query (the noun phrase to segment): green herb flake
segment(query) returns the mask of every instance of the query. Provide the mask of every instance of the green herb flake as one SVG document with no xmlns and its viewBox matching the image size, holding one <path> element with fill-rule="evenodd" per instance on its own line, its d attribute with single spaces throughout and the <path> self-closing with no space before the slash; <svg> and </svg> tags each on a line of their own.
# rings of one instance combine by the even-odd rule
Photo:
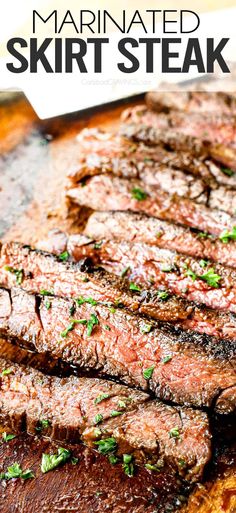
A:
<svg viewBox="0 0 236 513">
<path fill-rule="evenodd" d="M 169 437 L 172 438 L 179 439 L 180 437 L 179 428 L 177 427 L 172 428 L 169 432 Z"/>
<path fill-rule="evenodd" d="M 102 402 L 102 401 L 107 399 L 111 397 L 109 393 L 105 393 L 101 394 L 95 398 L 94 403 L 95 404 L 97 405 L 98 404 Z"/>
<path fill-rule="evenodd" d="M 98 318 L 95 314 L 91 314 L 90 318 L 87 322 L 87 335 L 88 337 L 91 336 L 94 326 L 99 324 L 99 322 Z"/>
<path fill-rule="evenodd" d="M 114 314 L 116 311 L 117 310 L 113 307 L 109 307 L 109 309 L 110 313 Z"/>
<path fill-rule="evenodd" d="M 97 425 L 103 421 L 103 415 L 101 414 L 97 414 L 94 419 L 94 424 Z"/>
<path fill-rule="evenodd" d="M 50 301 L 48 300 L 46 300 L 44 304 L 45 304 L 46 309 L 49 310 L 51 307 L 52 306 Z"/>
<path fill-rule="evenodd" d="M 1 371 L 1 376 L 6 376 L 12 373 L 14 371 L 10 368 L 6 368 L 8 369 L 3 369 L 2 373 Z"/>
<path fill-rule="evenodd" d="M 16 281 L 17 284 L 20 285 L 22 284 L 24 277 L 24 270 L 22 269 L 16 269 L 12 267 L 8 266 L 4 266 L 4 270 L 5 270 L 15 275 Z"/>
<path fill-rule="evenodd" d="M 235 173 L 236 172 L 229 168 L 221 168 L 221 171 L 226 175 L 230 177 L 234 175 Z"/>
<path fill-rule="evenodd" d="M 105 455 L 115 452 L 117 448 L 117 443 L 115 438 L 111 437 L 109 438 L 104 439 L 94 442 L 95 443 L 93 444 L 98 446 L 98 450 L 101 454 Z"/>
<path fill-rule="evenodd" d="M 17 478 L 21 478 L 25 480 L 30 478 L 34 478 L 35 477 L 33 473 L 30 469 L 23 471 L 20 466 L 19 463 L 13 463 L 12 465 L 8 467 L 6 472 L 0 474 L 0 479 L 10 480 L 11 479 Z"/>
<path fill-rule="evenodd" d="M 178 461 L 180 467 L 184 467 L 186 465 L 186 461 L 182 459 L 180 459 L 179 462 Z"/>
<path fill-rule="evenodd" d="M 113 465 L 117 464 L 119 460 L 118 457 L 112 454 L 108 456 L 109 462 Z"/>
<path fill-rule="evenodd" d="M 197 274 L 190 269 L 187 269 L 186 273 L 184 274 L 189 277 L 194 281 L 196 280 L 198 276 L 197 275 Z"/>
<path fill-rule="evenodd" d="M 120 400 L 119 402 L 118 400 L 118 407 L 121 409 L 125 409 L 126 407 L 126 403 L 124 401 Z"/>
<path fill-rule="evenodd" d="M 94 243 L 94 249 L 101 249 L 103 242 L 104 241 L 102 241 Z"/>
<path fill-rule="evenodd" d="M 69 251 L 65 251 L 61 253 L 58 257 L 60 261 L 66 261 L 68 260 L 70 256 L 68 252 Z"/>
<path fill-rule="evenodd" d="M 120 274 L 121 278 L 125 277 L 130 270 L 130 266 L 125 267 L 123 270 L 122 270 Z"/>
<path fill-rule="evenodd" d="M 207 260 L 201 259 L 199 263 L 200 267 L 204 268 L 207 267 L 207 266 L 209 262 Z"/>
<path fill-rule="evenodd" d="M 162 360 L 162 363 L 166 364 L 167 363 L 172 360 L 172 356 L 170 355 L 165 356 Z"/>
<path fill-rule="evenodd" d="M 76 324 L 78 324 L 87 325 L 89 321 L 86 320 L 88 319 L 82 319 L 76 320 L 78 319 L 72 319 L 70 323 L 66 329 L 60 333 L 60 335 L 62 338 L 66 338 L 69 332 L 73 331 L 73 328 L 74 330 Z"/>
<path fill-rule="evenodd" d="M 140 294 L 141 290 L 140 287 L 134 283 L 132 281 L 129 286 L 129 289 L 132 291 L 139 292 Z"/>
<path fill-rule="evenodd" d="M 72 318 L 74 314 L 76 309 L 74 303 L 71 307 L 70 305 L 69 312 L 69 314 Z"/>
<path fill-rule="evenodd" d="M 78 306 L 82 305 L 86 303 L 90 304 L 91 305 L 95 306 L 97 305 L 97 301 L 90 297 L 86 298 L 87 297 L 80 296 L 80 297 L 76 299 L 76 302 Z"/>
<path fill-rule="evenodd" d="M 199 232 L 198 235 L 199 238 L 211 238 L 211 235 L 209 233 L 205 232 Z"/>
<path fill-rule="evenodd" d="M 111 329 L 109 325 L 104 325 L 104 329 L 108 331 L 111 331 Z"/>
<path fill-rule="evenodd" d="M 219 288 L 219 281 L 221 280 L 221 276 L 215 273 L 213 268 L 210 268 L 206 273 L 200 276 L 198 276 L 199 278 L 200 279 L 206 282 L 210 287 L 215 288 Z"/>
<path fill-rule="evenodd" d="M 125 412 L 113 410 L 111 413 L 111 417 L 116 417 L 121 415 Z"/>
<path fill-rule="evenodd" d="M 128 454 L 124 454 L 123 457 L 123 463 L 122 467 L 123 467 L 125 473 L 128 477 L 132 477 L 134 474 L 134 465 L 132 461 L 133 460 L 133 456 Z"/>
<path fill-rule="evenodd" d="M 141 189 L 139 188 L 133 188 L 131 192 L 131 194 L 132 198 L 138 200 L 138 201 L 142 201 L 146 199 L 147 197 L 147 193 Z"/>
<path fill-rule="evenodd" d="M 141 326 L 141 328 L 140 328 L 142 333 L 150 333 L 151 329 L 152 331 L 153 326 L 150 324 L 143 323 Z"/>
<path fill-rule="evenodd" d="M 231 231 L 225 230 L 220 234 L 219 238 L 223 243 L 227 243 L 231 240 L 235 241 L 236 239 L 236 226 L 234 226 Z"/>
<path fill-rule="evenodd" d="M 7 442 L 15 438 L 17 436 L 13 434 L 8 434 L 7 432 L 3 432 L 2 435 L 2 440 L 3 442 Z"/>
<path fill-rule="evenodd" d="M 41 289 L 39 292 L 40 295 L 45 296 L 53 296 L 54 294 L 54 292 L 52 291 L 48 291 L 44 289 Z"/>
<path fill-rule="evenodd" d="M 49 420 L 47 419 L 42 419 L 40 420 L 39 421 L 37 428 L 36 426 L 36 431 L 40 432 L 41 431 L 48 428 L 51 424 Z"/>
<path fill-rule="evenodd" d="M 79 459 L 80 458 L 74 457 L 72 457 L 71 460 L 72 465 L 76 465 L 78 463 Z"/>
<path fill-rule="evenodd" d="M 171 265 L 165 265 L 161 266 L 161 271 L 164 272 L 174 272 L 175 270 L 175 266 L 170 264 Z"/>
<path fill-rule="evenodd" d="M 65 462 L 69 460 L 71 453 L 69 450 L 63 448 L 59 448 L 57 454 L 49 454 L 43 453 L 42 457 L 41 466 L 41 472 L 46 473 L 56 468 L 60 465 L 65 463 Z"/>
<path fill-rule="evenodd" d="M 159 299 L 163 301 L 164 301 L 168 299 L 170 295 L 168 291 L 164 290 L 159 290 L 161 291 L 157 291 L 157 295 L 158 299 Z"/>
<path fill-rule="evenodd" d="M 152 376 L 155 368 L 154 364 L 153 366 L 152 366 L 148 368 L 143 371 L 143 376 L 145 380 L 147 380 L 151 379 Z"/>
<path fill-rule="evenodd" d="M 160 472 L 160 468 L 159 470 L 158 466 L 150 464 L 146 463 L 148 464 L 145 464 L 145 466 L 148 470 L 153 471 Z"/>
</svg>

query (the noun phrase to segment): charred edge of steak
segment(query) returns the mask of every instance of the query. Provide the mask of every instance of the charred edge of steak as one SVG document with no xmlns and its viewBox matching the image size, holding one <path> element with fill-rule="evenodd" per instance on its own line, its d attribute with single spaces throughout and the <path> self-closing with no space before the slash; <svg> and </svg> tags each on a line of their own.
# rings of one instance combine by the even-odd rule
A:
<svg viewBox="0 0 236 513">
<path fill-rule="evenodd" d="M 216 410 L 219 399 L 221 402 L 221 410 L 231 412 L 235 407 L 233 397 L 228 393 L 222 400 L 223 392 L 236 385 L 236 374 L 232 360 L 222 347 L 220 353 L 215 356 L 216 348 L 211 346 L 212 341 L 208 344 L 208 338 L 189 333 L 176 335 L 166 328 L 150 327 L 143 318 L 130 314 L 126 311 L 98 304 L 92 305 L 86 303 L 75 306 L 73 301 L 51 297 L 49 306 L 47 297 L 41 298 L 40 311 L 36 313 L 36 297 L 17 288 L 9 292 L 1 288 L 0 307 L 0 335 L 20 342 L 24 344 L 33 343 L 37 352 L 42 353 L 48 352 L 55 358 L 60 359 L 86 370 L 93 369 L 102 374 L 121 379 L 123 383 L 154 392 L 158 398 L 180 404 L 211 407 L 213 403 Z M 8 302 L 10 314 L 5 311 Z"/>
<path fill-rule="evenodd" d="M 0 396 L 1 400 L 0 417 L 5 426 L 17 433 L 26 430 L 29 434 L 46 436 L 56 440 L 62 440 L 73 443 L 84 441 L 87 445 L 106 450 L 105 454 L 109 455 L 120 461 L 123 454 L 131 454 L 133 463 L 171 468 L 182 477 L 191 481 L 199 479 L 210 456 L 210 437 L 208 420 L 206 414 L 186 408 L 171 407 L 157 401 L 151 401 L 147 395 L 108 381 L 96 379 L 71 377 L 65 378 L 49 377 L 38 371 L 0 358 L 1 377 L 0 382 Z M 102 439 L 107 446 L 102 445 Z M 171 436 L 172 430 L 176 435 Z M 194 437 L 195 443 L 191 444 Z"/>
</svg>

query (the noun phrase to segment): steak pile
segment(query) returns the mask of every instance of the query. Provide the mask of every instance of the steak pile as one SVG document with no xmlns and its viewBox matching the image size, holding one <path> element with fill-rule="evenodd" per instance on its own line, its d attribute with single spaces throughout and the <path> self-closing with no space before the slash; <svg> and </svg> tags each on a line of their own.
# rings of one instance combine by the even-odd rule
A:
<svg viewBox="0 0 236 513">
<path fill-rule="evenodd" d="M 0 417 L 6 428 L 18 433 L 23 431 L 74 444 L 81 442 L 105 455 L 112 465 L 122 463 L 128 476 L 132 476 L 136 465 L 158 472 L 162 469 L 189 483 L 199 481 L 211 456 L 211 434 L 209 416 L 235 415 L 236 405 L 236 145 L 235 97 L 224 93 L 148 93 L 146 104 L 123 112 L 119 133 L 107 133 L 97 129 L 84 129 L 75 140 L 78 150 L 78 164 L 70 169 L 67 177 L 66 196 L 69 215 L 74 216 L 85 208 L 87 218 L 82 233 L 59 233 L 47 241 L 48 252 L 13 242 L 4 242 L 0 248 L 0 336 L 20 346 L 65 362 L 76 369 L 77 375 L 66 377 L 50 376 L 32 368 L 0 359 Z"/>
</svg>

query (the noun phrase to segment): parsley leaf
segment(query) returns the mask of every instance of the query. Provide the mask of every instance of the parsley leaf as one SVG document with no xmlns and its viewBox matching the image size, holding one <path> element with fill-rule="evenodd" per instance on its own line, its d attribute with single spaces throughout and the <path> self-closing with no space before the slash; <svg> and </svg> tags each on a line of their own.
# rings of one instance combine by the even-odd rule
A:
<svg viewBox="0 0 236 513">
<path fill-rule="evenodd" d="M 157 295 L 160 300 L 164 301 L 168 299 L 170 295 L 168 291 L 164 290 L 163 291 L 161 290 L 159 291 L 157 291 Z"/>
<path fill-rule="evenodd" d="M 91 336 L 92 332 L 94 326 L 99 324 L 99 322 L 98 318 L 95 314 L 91 314 L 90 318 L 87 322 L 87 336 Z"/>
<path fill-rule="evenodd" d="M 152 366 L 148 368 L 143 371 L 143 375 L 144 379 L 148 380 L 151 379 L 152 376 L 155 368 L 154 364 L 153 366 Z"/>
<path fill-rule="evenodd" d="M 120 275 L 122 278 L 126 276 L 125 275 L 129 272 L 130 268 L 130 266 L 128 266 L 124 268 L 120 274 Z"/>
<path fill-rule="evenodd" d="M 141 290 L 139 286 L 132 282 L 131 282 L 129 286 L 129 289 L 132 291 L 141 292 Z"/>
<path fill-rule="evenodd" d="M 94 424 L 96 425 L 102 422 L 103 420 L 103 415 L 101 414 L 97 414 L 94 419 Z"/>
<path fill-rule="evenodd" d="M 174 438 L 179 439 L 180 437 L 179 428 L 177 427 L 172 428 L 169 432 L 169 436 L 170 438 Z"/>
<path fill-rule="evenodd" d="M 60 261 L 66 261 L 68 260 L 70 256 L 68 252 L 69 251 L 65 251 L 61 253 L 58 257 Z"/>
<path fill-rule="evenodd" d="M 227 243 L 231 240 L 236 240 L 236 226 L 234 226 L 231 231 L 225 230 L 220 234 L 219 238 L 223 243 Z"/>
<path fill-rule="evenodd" d="M 160 470 L 157 465 L 147 464 L 145 464 L 145 466 L 148 470 L 153 471 L 161 472 L 160 471 Z"/>
<path fill-rule="evenodd" d="M 147 197 L 147 193 L 141 189 L 136 187 L 132 189 L 131 194 L 132 198 L 137 199 L 135 200 L 141 201 L 145 200 Z"/>
<path fill-rule="evenodd" d="M 57 454 L 49 454 L 43 453 L 42 457 L 41 466 L 41 470 L 44 474 L 45 473 L 56 468 L 57 467 L 61 464 L 65 463 L 70 458 L 71 454 L 72 453 L 68 450 L 63 448 L 59 448 Z"/>
<path fill-rule="evenodd" d="M 123 464 L 122 466 L 126 475 L 130 477 L 132 477 L 134 474 L 134 465 L 132 461 L 133 460 L 133 456 L 128 454 L 124 454 L 123 457 Z"/>
<path fill-rule="evenodd" d="M 45 296 L 53 296 L 54 294 L 54 293 L 52 290 L 51 292 L 44 289 L 41 289 L 39 292 L 40 295 Z"/>
<path fill-rule="evenodd" d="M 49 420 L 47 419 L 42 419 L 40 420 L 39 421 L 37 428 L 36 426 L 36 431 L 40 431 L 39 432 L 43 430 L 44 429 L 48 428 L 51 424 Z"/>
<path fill-rule="evenodd" d="M 95 398 L 94 403 L 94 404 L 98 404 L 104 400 L 109 398 L 111 397 L 109 393 L 105 393 L 101 394 Z"/>
<path fill-rule="evenodd" d="M 162 363 L 166 364 L 167 363 L 172 360 L 172 356 L 170 355 L 165 356 L 162 360 Z"/>
<path fill-rule="evenodd" d="M 17 478 L 21 478 L 25 480 L 31 478 L 35 477 L 33 473 L 30 469 L 23 471 L 20 466 L 19 463 L 13 463 L 12 465 L 8 467 L 6 472 L 0 474 L 0 479 L 11 480 L 9 479 Z"/>
<path fill-rule="evenodd" d="M 3 432 L 2 434 L 2 438 L 3 442 L 7 442 L 15 438 L 17 436 L 15 435 L 6 433 L 8 432 Z"/>
<path fill-rule="evenodd" d="M 234 175 L 235 173 L 232 169 L 228 168 L 221 168 L 221 171 L 226 175 L 230 177 Z"/>
<path fill-rule="evenodd" d="M 1 371 L 1 376 L 5 376 L 11 374 L 13 372 L 11 368 L 6 368 L 8 369 L 3 369 L 2 373 Z"/>
<path fill-rule="evenodd" d="M 68 333 L 73 330 L 76 324 L 79 324 L 86 325 L 88 321 L 86 319 L 82 319 L 76 320 L 78 319 L 72 319 L 70 323 L 66 329 L 60 333 L 60 336 L 63 338 L 67 337 Z"/>
<path fill-rule="evenodd" d="M 141 327 L 141 332 L 144 333 L 148 333 L 152 330 L 153 326 L 150 324 L 143 323 Z"/>
<path fill-rule="evenodd" d="M 116 417 L 121 415 L 125 412 L 113 410 L 111 413 L 111 417 Z"/>
<path fill-rule="evenodd" d="M 219 288 L 219 281 L 221 280 L 221 276 L 220 276 L 215 273 L 213 268 L 210 268 L 206 273 L 200 276 L 198 276 L 198 278 L 204 281 L 210 286 L 214 288 Z"/>
<path fill-rule="evenodd" d="M 98 446 L 98 450 L 101 454 L 105 455 L 116 451 L 117 447 L 117 443 L 115 438 L 111 437 L 109 438 L 104 439 L 94 442 L 95 443 L 93 444 Z"/>
<path fill-rule="evenodd" d="M 22 269 L 16 269 L 12 267 L 8 266 L 5 266 L 4 269 L 9 272 L 15 275 L 16 279 L 16 283 L 19 285 L 21 285 L 24 277 L 24 270 Z"/>
<path fill-rule="evenodd" d="M 90 297 L 86 298 L 87 297 L 80 296 L 79 298 L 75 300 L 78 306 L 83 305 L 85 303 L 87 303 L 91 305 L 95 306 L 97 305 L 97 301 Z"/>
</svg>

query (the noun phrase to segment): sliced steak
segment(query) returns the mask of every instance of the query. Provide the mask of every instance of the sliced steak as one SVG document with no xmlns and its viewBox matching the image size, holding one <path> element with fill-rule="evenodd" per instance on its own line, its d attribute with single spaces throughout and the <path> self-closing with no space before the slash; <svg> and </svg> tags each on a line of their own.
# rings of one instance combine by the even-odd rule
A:
<svg viewBox="0 0 236 513">
<path fill-rule="evenodd" d="M 79 184 L 75 187 L 67 191 L 67 197 L 70 202 L 91 208 L 91 209 L 101 211 L 107 210 L 120 211 L 130 211 L 142 213 L 168 221 L 173 221 L 178 224 L 188 226 L 218 236 L 226 229 L 231 230 L 236 223 L 236 218 L 222 211 L 210 209 L 189 199 L 182 198 L 176 195 L 172 195 L 160 190 L 153 186 L 144 186 L 141 181 L 132 179 L 127 180 L 107 175 L 99 175 L 88 179 L 85 184 Z"/>
<path fill-rule="evenodd" d="M 176 471 L 185 479 L 194 480 L 199 479 L 210 456 L 210 438 L 208 419 L 205 413 L 187 408 L 168 406 L 156 400 L 150 400 L 148 395 L 105 380 L 73 377 L 61 378 L 46 375 L 34 369 L 13 363 L 4 359 L 0 359 L 0 371 L 2 372 L 0 380 L 0 419 L 3 426 L 17 433 L 25 430 L 30 434 L 37 434 L 66 442 L 77 443 L 82 440 L 88 445 L 99 449 L 98 441 L 113 437 L 116 445 L 107 452 L 117 457 L 117 463 L 123 454 L 133 454 L 133 463 L 154 465 L 160 462 L 169 469 Z M 173 429 L 177 429 L 179 435 L 177 439 L 171 435 Z M 181 464 L 182 459 L 185 463 Z"/>
<path fill-rule="evenodd" d="M 9 289 L 17 284 L 17 276 L 21 273 L 21 287 L 30 292 L 35 293 L 42 291 L 46 294 L 52 292 L 60 297 L 77 299 L 81 297 L 80 301 L 108 303 L 114 305 L 122 305 L 136 314 L 141 314 L 162 321 L 176 323 L 184 329 L 191 329 L 220 338 L 235 338 L 236 321 L 233 315 L 226 313 L 222 313 L 188 302 L 185 298 L 172 296 L 170 290 L 163 297 L 153 286 L 153 272 L 160 288 L 166 287 L 169 273 L 164 272 L 151 266 L 151 279 L 150 275 L 150 262 L 148 258 L 149 247 L 144 244 L 144 253 L 141 245 L 101 241 L 97 243 L 82 235 L 68 237 L 67 250 L 75 262 L 88 257 L 93 261 L 93 265 L 98 263 L 118 274 L 119 278 L 110 273 L 98 268 L 91 267 L 87 261 L 79 266 L 72 263 L 62 262 L 55 256 L 14 243 L 7 243 L 2 246 L 0 264 L 0 283 Z M 166 265 L 170 265 L 169 257 L 173 266 L 176 255 L 165 251 L 154 256 L 161 264 L 164 257 Z M 130 280 L 138 278 L 143 284 L 145 281 L 145 289 L 140 295 L 138 291 L 130 291 Z M 174 283 L 173 276 L 169 287 L 177 288 L 179 294 L 183 293 L 176 287 L 176 283 L 183 281 L 186 268 L 181 275 L 177 275 Z M 185 268 L 185 262 L 182 257 L 181 266 Z M 140 256 L 135 249 L 141 247 Z M 153 257 L 151 248 L 150 259 Z M 6 303 L 4 308 L 9 308 Z"/>
<path fill-rule="evenodd" d="M 191 91 L 184 91 L 178 90 L 173 92 L 153 91 L 146 94 L 146 102 L 148 107 L 157 112 L 169 112 L 173 110 L 188 112 L 210 112 L 231 115 L 236 113 L 236 101 L 235 96 L 225 92 Z"/>
<path fill-rule="evenodd" d="M 120 131 L 121 135 L 129 139 L 135 143 L 140 142 L 145 144 L 145 146 L 150 146 L 156 148 L 156 151 L 159 155 L 160 147 L 167 151 L 168 156 L 172 157 L 170 162 L 172 166 L 188 171 L 196 176 L 200 176 L 208 183 L 212 186 L 215 180 L 219 184 L 228 186 L 234 188 L 236 187 L 236 150 L 232 148 L 219 144 L 211 143 L 204 139 L 199 139 L 193 136 L 186 135 L 172 128 L 168 129 L 168 131 L 145 125 L 138 123 L 133 124 L 124 124 Z"/>
<path fill-rule="evenodd" d="M 236 270 L 216 263 L 213 268 L 212 264 L 205 260 L 199 260 L 179 254 L 170 250 L 162 249 L 142 243 L 136 243 L 109 241 L 94 241 L 90 239 L 90 245 L 87 240 L 85 245 L 80 243 L 80 238 L 78 235 L 77 254 L 77 258 L 92 257 L 95 264 L 105 263 L 107 269 L 120 275 L 124 269 L 128 269 L 129 279 L 136 281 L 141 284 L 158 287 L 163 286 L 170 290 L 170 292 L 200 304 L 204 304 L 217 310 L 236 312 Z"/>
<path fill-rule="evenodd" d="M 212 407 L 217 411 L 230 412 L 235 409 L 235 392 L 236 382 L 235 361 L 228 347 L 214 344 L 211 338 L 192 333 L 174 332 L 167 326 L 153 327 L 143 319 L 128 313 L 122 309 L 85 303 L 77 305 L 73 301 L 52 297 L 42 297 L 31 295 L 19 288 L 8 291 L 1 289 L 2 302 L 0 300 L 0 336 L 13 340 L 28 347 L 34 347 L 37 352 L 50 353 L 54 358 L 58 358 L 86 370 L 93 369 L 99 372 L 120 379 L 128 385 L 136 386 L 145 391 L 152 391 L 160 399 L 172 401 L 179 404 Z M 10 316 L 6 315 L 6 303 L 11 309 Z M 230 388 L 229 393 L 225 392 Z"/>
<path fill-rule="evenodd" d="M 122 120 L 126 122 L 141 124 L 164 130 L 173 129 L 180 131 L 184 134 L 199 138 L 201 140 L 206 140 L 214 144 L 222 144 L 234 148 L 236 147 L 236 116 L 231 114 L 227 115 L 223 115 L 216 113 L 207 113 L 191 112 L 189 113 L 174 111 L 167 114 L 163 113 L 159 114 L 149 109 L 145 106 L 137 106 L 123 111 Z"/>
<path fill-rule="evenodd" d="M 148 255 L 148 247 L 138 244 L 100 240 L 94 241 L 79 235 L 73 235 L 68 238 L 67 248 L 72 258 L 76 261 L 87 258 L 95 265 L 102 265 L 106 269 L 118 275 L 125 275 L 131 282 L 136 281 L 141 284 L 140 295 L 144 299 L 139 312 L 152 318 L 172 323 L 184 330 L 188 329 L 213 336 L 219 339 L 233 339 L 235 346 L 236 336 L 236 315 L 229 312 L 220 312 L 208 307 L 188 301 L 178 294 L 184 294 L 175 283 L 184 279 L 184 275 L 179 273 L 178 265 L 175 269 L 176 275 L 175 281 L 170 273 L 163 272 L 153 259 L 153 252 L 151 248 Z M 186 298 L 191 294 L 190 290 L 186 291 L 186 283 L 183 291 Z M 208 298 L 202 289 L 201 298 L 205 302 Z M 158 262 L 163 264 L 163 259 L 158 254 Z M 173 295 L 172 289 L 179 295 Z M 171 263 L 167 260 L 167 266 Z M 155 289 L 156 284 L 159 290 Z M 197 295 L 200 297 L 200 290 Z M 122 302 L 122 295 L 119 300 Z"/>
<path fill-rule="evenodd" d="M 88 219 L 84 232 L 85 235 L 95 240 L 110 239 L 114 239 L 117 241 L 142 242 L 162 248 L 173 250 L 193 257 L 211 260 L 232 267 L 236 267 L 236 245 L 234 241 L 223 242 L 220 240 L 203 232 L 195 232 L 188 228 L 179 226 L 171 223 L 146 216 L 130 212 L 94 212 Z M 60 253 L 61 245 L 51 245 L 51 234 L 47 244 L 51 251 Z M 69 243 L 65 242 L 64 250 Z"/>
</svg>

